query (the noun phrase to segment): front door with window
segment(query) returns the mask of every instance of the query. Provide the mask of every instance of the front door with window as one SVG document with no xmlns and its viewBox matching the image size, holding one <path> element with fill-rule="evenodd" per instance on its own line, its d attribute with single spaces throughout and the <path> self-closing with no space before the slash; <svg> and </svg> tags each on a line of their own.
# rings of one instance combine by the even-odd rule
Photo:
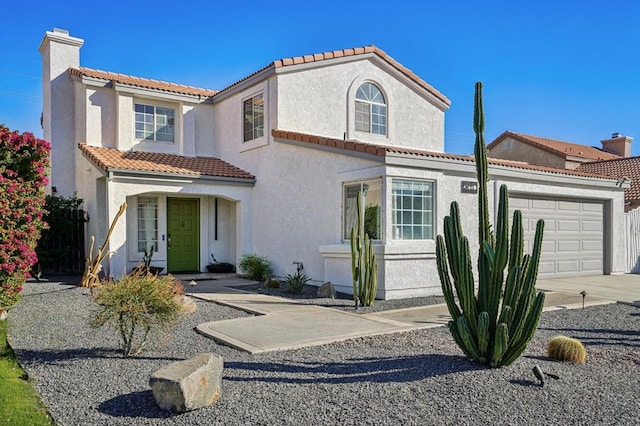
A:
<svg viewBox="0 0 640 426">
<path fill-rule="evenodd" d="M 199 271 L 199 259 L 200 255 L 199 246 L 199 200 L 195 199 L 169 198 L 167 201 L 167 218 L 168 222 L 167 227 L 168 234 L 167 255 L 167 260 L 168 272 L 194 272 Z"/>
</svg>

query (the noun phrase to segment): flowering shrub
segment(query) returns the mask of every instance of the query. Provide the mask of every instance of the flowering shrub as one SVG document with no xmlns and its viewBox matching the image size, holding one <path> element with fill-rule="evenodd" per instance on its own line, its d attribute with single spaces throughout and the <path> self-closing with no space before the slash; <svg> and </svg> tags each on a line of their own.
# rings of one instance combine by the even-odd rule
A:
<svg viewBox="0 0 640 426">
<path fill-rule="evenodd" d="M 0 124 L 0 309 L 8 310 L 19 301 L 22 285 L 29 276 L 29 270 L 37 261 L 35 250 L 41 231 L 46 225 L 42 219 L 45 198 L 44 189 L 47 183 L 48 157 L 50 149 L 50 144 L 29 133 L 13 132 Z"/>
</svg>

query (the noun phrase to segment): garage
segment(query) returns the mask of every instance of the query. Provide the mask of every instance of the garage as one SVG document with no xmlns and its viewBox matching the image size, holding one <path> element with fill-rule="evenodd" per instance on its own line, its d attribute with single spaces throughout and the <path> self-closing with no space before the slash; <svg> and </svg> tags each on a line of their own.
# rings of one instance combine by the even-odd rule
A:
<svg viewBox="0 0 640 426">
<path fill-rule="evenodd" d="M 573 199 L 534 198 L 519 196 L 511 196 L 509 203 L 511 216 L 516 209 L 521 210 L 523 217 L 523 225 L 525 236 L 525 253 L 531 253 L 537 219 L 544 219 L 545 225 L 539 273 L 539 278 L 554 278 L 603 274 L 603 234 L 604 230 L 603 221 L 603 202 Z"/>
</svg>

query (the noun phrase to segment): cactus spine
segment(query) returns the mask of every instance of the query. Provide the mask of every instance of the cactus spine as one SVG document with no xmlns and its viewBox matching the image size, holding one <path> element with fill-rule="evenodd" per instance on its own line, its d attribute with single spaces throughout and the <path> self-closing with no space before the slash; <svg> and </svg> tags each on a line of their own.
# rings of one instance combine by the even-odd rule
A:
<svg viewBox="0 0 640 426">
<path fill-rule="evenodd" d="M 565 336 L 560 335 L 553 338 L 548 342 L 547 353 L 549 357 L 561 361 L 568 361 L 581 364 L 585 363 L 587 355 L 585 347 L 579 340 Z"/>
<path fill-rule="evenodd" d="M 474 293 L 474 277 L 468 239 L 462 233 L 458 202 L 451 202 L 450 215 L 444 218 L 444 236 L 438 235 L 436 241 L 436 251 L 438 271 L 446 303 L 453 320 L 449 322 L 449 328 L 454 339 L 466 355 L 481 363 L 493 367 L 508 366 L 521 355 L 536 330 L 544 302 L 544 293 L 535 294 L 535 290 L 544 224 L 540 219 L 537 224 L 532 255 L 523 255 L 524 238 L 521 211 L 515 211 L 510 236 L 508 212 L 508 190 L 504 184 L 500 187 L 498 208 L 494 234 L 489 219 L 487 153 L 484 138 L 484 117 L 482 97 L 482 83 L 476 83 L 473 127 L 476 135 L 474 151 L 478 184 L 478 212 L 479 218 L 478 237 L 479 245 L 477 265 L 478 271 L 478 294 Z"/>
<path fill-rule="evenodd" d="M 351 243 L 353 294 L 356 307 L 359 306 L 372 306 L 376 297 L 378 269 L 373 251 L 373 242 L 364 231 L 364 221 L 362 209 L 362 194 L 360 191 L 357 198 L 357 229 L 352 227 L 350 239 Z"/>
</svg>

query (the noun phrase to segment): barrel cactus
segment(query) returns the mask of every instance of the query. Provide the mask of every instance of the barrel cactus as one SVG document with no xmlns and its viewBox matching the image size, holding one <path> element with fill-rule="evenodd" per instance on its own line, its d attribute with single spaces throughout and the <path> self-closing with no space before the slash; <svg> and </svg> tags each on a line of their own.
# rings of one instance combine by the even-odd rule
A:
<svg viewBox="0 0 640 426">
<path fill-rule="evenodd" d="M 584 364 L 586 361 L 587 354 L 584 345 L 579 340 L 565 336 L 560 335 L 553 338 L 548 342 L 547 349 L 547 353 L 549 357 L 560 361 L 567 361 L 575 363 Z"/>
<path fill-rule="evenodd" d="M 508 212 L 508 190 L 504 184 L 500 188 L 496 225 L 492 230 L 489 219 L 487 184 L 488 178 L 487 154 L 484 139 L 484 117 L 482 99 L 482 83 L 478 82 L 475 89 L 474 121 L 473 125 L 476 136 L 474 151 L 478 183 L 479 245 L 477 265 L 478 271 L 478 291 L 476 296 L 474 275 L 468 239 L 462 232 L 458 202 L 451 203 L 449 216 L 444 218 L 444 236 L 438 235 L 436 241 L 437 266 L 443 292 L 452 320 L 448 325 L 454 340 L 466 355 L 480 363 L 494 367 L 508 366 L 521 355 L 535 332 L 544 303 L 544 292 L 535 293 L 544 222 L 540 219 L 537 224 L 532 255 L 524 254 L 524 237 L 521 211 L 515 211 L 510 236 Z"/>
</svg>

